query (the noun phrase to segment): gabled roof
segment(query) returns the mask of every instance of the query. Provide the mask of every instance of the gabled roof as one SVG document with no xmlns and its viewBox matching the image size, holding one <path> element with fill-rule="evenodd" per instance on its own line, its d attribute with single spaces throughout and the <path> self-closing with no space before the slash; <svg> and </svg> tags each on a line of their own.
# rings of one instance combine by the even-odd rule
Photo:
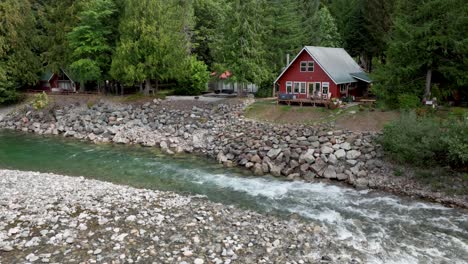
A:
<svg viewBox="0 0 468 264">
<path fill-rule="evenodd" d="M 41 74 L 40 81 L 44 81 L 51 82 L 49 81 L 53 78 L 54 74 L 51 70 L 46 70 Z M 74 83 L 75 81 L 73 80 L 75 80 L 74 76 L 72 76 L 63 69 L 59 69 L 70 79 L 70 81 Z"/>
<path fill-rule="evenodd" d="M 299 56 L 301 54 L 305 51 L 310 55 L 336 84 L 351 83 L 356 82 L 359 80 L 371 82 L 370 78 L 367 75 L 362 69 L 344 49 L 340 48 L 319 47 L 313 46 L 305 46 L 287 67 L 283 71 L 275 81 L 275 84 L 289 68 Z"/>
<path fill-rule="evenodd" d="M 52 71 L 48 70 L 44 72 L 41 75 L 40 80 L 43 81 L 50 81 L 52 78 L 54 74 L 53 75 Z"/>
</svg>

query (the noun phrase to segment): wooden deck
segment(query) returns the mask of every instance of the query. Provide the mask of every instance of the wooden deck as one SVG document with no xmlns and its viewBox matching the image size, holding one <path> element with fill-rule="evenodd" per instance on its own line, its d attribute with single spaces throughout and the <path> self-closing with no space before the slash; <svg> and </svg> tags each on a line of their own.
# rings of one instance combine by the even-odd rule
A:
<svg viewBox="0 0 468 264">
<path fill-rule="evenodd" d="M 330 102 L 330 100 L 328 99 L 317 98 L 313 99 L 314 98 L 302 99 L 280 99 L 278 96 L 277 100 L 277 104 L 282 103 L 284 103 L 288 105 L 294 104 L 302 106 L 305 105 L 310 105 L 314 106 L 318 105 L 327 106 Z"/>
</svg>

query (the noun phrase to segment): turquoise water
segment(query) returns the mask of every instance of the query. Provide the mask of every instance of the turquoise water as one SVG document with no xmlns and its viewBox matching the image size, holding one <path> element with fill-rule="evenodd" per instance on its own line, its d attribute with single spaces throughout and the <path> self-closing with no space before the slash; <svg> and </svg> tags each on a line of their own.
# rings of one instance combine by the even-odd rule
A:
<svg viewBox="0 0 468 264">
<path fill-rule="evenodd" d="M 285 217 L 295 213 L 307 221 L 320 222 L 329 236 L 336 242 L 334 246 L 343 253 L 353 255 L 357 252 L 366 256 L 368 263 L 465 263 L 468 258 L 468 214 L 466 210 L 450 209 L 439 205 L 406 199 L 378 192 L 358 191 L 353 189 L 320 183 L 288 182 L 269 177 L 252 177 L 249 172 L 233 169 L 228 170 L 208 160 L 194 156 L 167 157 L 154 149 L 133 146 L 97 145 L 56 137 L 46 137 L 34 135 L 0 131 L 0 168 L 38 171 L 80 176 L 151 189 L 173 191 L 178 193 L 203 195 L 212 201 L 235 205 L 265 213 L 275 214 Z"/>
</svg>

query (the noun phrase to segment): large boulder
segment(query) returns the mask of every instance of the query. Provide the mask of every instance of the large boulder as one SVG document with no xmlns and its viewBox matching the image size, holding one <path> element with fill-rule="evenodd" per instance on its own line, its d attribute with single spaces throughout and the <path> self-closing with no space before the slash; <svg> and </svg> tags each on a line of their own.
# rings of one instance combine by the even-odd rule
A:
<svg viewBox="0 0 468 264">
<path fill-rule="evenodd" d="M 346 156 L 346 151 L 344 149 L 340 149 L 336 151 L 335 152 L 334 154 L 336 158 L 340 160 L 340 159 L 344 159 Z"/>
<path fill-rule="evenodd" d="M 361 156 L 361 152 L 360 152 L 356 150 L 351 150 L 347 152 L 346 157 L 349 160 L 355 160 L 359 157 Z"/>
<path fill-rule="evenodd" d="M 253 172 L 255 176 L 263 176 L 264 174 L 262 166 L 260 163 L 256 163 L 253 168 Z"/>
<path fill-rule="evenodd" d="M 313 164 L 311 163 L 315 162 L 314 151 L 314 149 L 308 149 L 307 151 L 300 156 L 299 162 L 302 163 L 302 161 L 304 161 L 310 164 Z"/>
<path fill-rule="evenodd" d="M 335 167 L 331 165 L 329 165 L 325 170 L 323 174 L 323 178 L 324 177 L 328 179 L 335 179 L 337 178 L 337 174 L 335 170 Z"/>
<path fill-rule="evenodd" d="M 345 142 L 340 145 L 341 149 L 347 150 L 351 150 L 351 146 L 349 142 Z"/>
<path fill-rule="evenodd" d="M 277 148 L 279 149 L 270 149 L 267 154 L 268 157 L 272 159 L 276 158 L 281 152 L 281 149 Z"/>
<path fill-rule="evenodd" d="M 320 150 L 321 153 L 324 154 L 328 154 L 333 153 L 334 150 L 332 150 L 334 149 L 328 146 L 323 146 Z"/>
</svg>

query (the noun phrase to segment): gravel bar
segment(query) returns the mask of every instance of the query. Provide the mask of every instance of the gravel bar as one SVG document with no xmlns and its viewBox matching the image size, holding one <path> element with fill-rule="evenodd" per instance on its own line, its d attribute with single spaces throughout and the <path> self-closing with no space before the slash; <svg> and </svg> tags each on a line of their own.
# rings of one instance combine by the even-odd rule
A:
<svg viewBox="0 0 468 264">
<path fill-rule="evenodd" d="M 350 256 L 326 237 L 325 229 L 315 223 L 289 217 L 282 218 L 241 209 L 236 207 L 212 202 L 201 196 L 184 196 L 170 192 L 140 189 L 77 177 L 72 177 L 46 173 L 0 170 L 0 263 L 193 263 L 197 264 L 208 263 L 356 263 L 360 262 L 359 256 Z"/>
</svg>

